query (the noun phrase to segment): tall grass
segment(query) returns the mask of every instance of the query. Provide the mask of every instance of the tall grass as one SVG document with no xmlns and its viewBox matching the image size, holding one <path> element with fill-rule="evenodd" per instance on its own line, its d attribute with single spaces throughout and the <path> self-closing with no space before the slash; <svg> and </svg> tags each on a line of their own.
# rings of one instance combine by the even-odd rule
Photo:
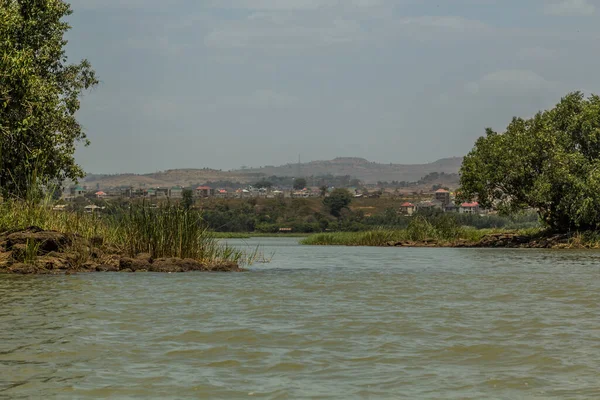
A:
<svg viewBox="0 0 600 400">
<path fill-rule="evenodd" d="M 101 237 L 104 244 L 126 255 L 133 256 L 142 253 L 149 253 L 155 258 L 169 257 L 190 258 L 206 263 L 233 262 L 240 264 L 250 264 L 262 257 L 259 249 L 246 252 L 219 242 L 207 228 L 198 212 L 184 209 L 171 203 L 153 209 L 144 204 L 132 204 L 126 209 L 112 209 L 110 215 L 62 211 L 54 211 L 52 207 L 53 203 L 47 199 L 35 202 L 31 201 L 9 200 L 0 204 L 0 232 L 23 229 L 34 226 L 47 230 L 53 230 L 89 239 Z"/>
<path fill-rule="evenodd" d="M 459 241 L 476 242 L 480 240 L 486 235 L 496 233 L 507 233 L 512 231 L 493 229 L 479 229 L 458 225 L 453 218 L 437 218 L 433 222 L 421 216 L 416 216 L 411 221 L 407 228 L 402 230 L 377 229 L 372 231 L 358 232 L 346 232 L 324 233 L 312 235 L 300 242 L 305 245 L 332 245 L 355 246 L 384 246 L 392 242 L 419 242 L 432 241 L 440 245 L 450 245 L 458 243 Z M 521 235 L 532 236 L 541 233 L 540 229 L 532 229 L 517 231 Z"/>
<path fill-rule="evenodd" d="M 112 224 L 117 230 L 116 236 L 129 254 L 150 253 L 154 258 L 169 257 L 190 258 L 203 261 L 219 260 L 240 261 L 243 255 L 239 250 L 219 243 L 209 230 L 198 212 L 168 203 L 157 208 L 150 208 L 143 205 L 131 205 L 127 211 L 115 214 L 118 216 L 112 218 Z"/>
</svg>

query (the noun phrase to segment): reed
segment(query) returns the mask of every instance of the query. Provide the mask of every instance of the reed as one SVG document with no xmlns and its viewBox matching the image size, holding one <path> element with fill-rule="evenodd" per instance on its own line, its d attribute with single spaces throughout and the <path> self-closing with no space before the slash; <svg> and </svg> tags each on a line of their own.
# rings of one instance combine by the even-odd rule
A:
<svg viewBox="0 0 600 400">
<path fill-rule="evenodd" d="M 258 248 L 246 251 L 219 242 L 203 221 L 201 214 L 193 210 L 188 210 L 173 204 L 167 204 L 154 209 L 145 204 L 132 204 L 126 209 L 112 209 L 107 215 L 53 210 L 53 203 L 47 199 L 38 201 L 10 200 L 0 203 L 0 232 L 24 229 L 33 226 L 46 230 L 52 230 L 88 238 L 101 238 L 104 244 L 132 257 L 141 253 L 148 253 L 155 258 L 189 258 L 206 263 L 233 262 L 243 265 L 251 264 L 264 257 Z"/>
<path fill-rule="evenodd" d="M 515 231 L 510 231 L 494 229 L 479 229 L 449 224 L 445 222 L 441 224 L 430 222 L 423 218 L 416 217 L 406 229 L 401 230 L 378 229 L 373 231 L 355 232 L 338 232 L 314 234 L 301 241 L 302 245 L 329 245 L 352 246 L 385 246 L 393 242 L 428 242 L 432 241 L 442 246 L 451 246 L 455 244 L 467 242 L 472 243 L 477 242 L 487 235 L 498 233 L 514 233 L 525 236 L 532 237 L 545 234 L 539 229 L 530 229 Z M 587 243 L 594 243 L 591 237 L 585 239 Z M 600 235 L 597 235 L 597 243 L 600 248 Z M 580 242 L 574 243 L 574 247 L 582 242 L 584 238 L 579 238 Z"/>
</svg>

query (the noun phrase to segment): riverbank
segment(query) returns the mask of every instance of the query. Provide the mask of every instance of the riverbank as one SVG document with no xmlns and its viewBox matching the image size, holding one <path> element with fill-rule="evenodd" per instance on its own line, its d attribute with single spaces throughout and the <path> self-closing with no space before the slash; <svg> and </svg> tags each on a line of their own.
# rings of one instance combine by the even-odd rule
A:
<svg viewBox="0 0 600 400">
<path fill-rule="evenodd" d="M 484 230 L 464 229 L 452 237 L 437 237 L 429 236 L 415 237 L 409 230 L 389 231 L 383 230 L 353 233 L 346 232 L 315 234 L 301 241 L 303 245 L 371 246 L 378 247 L 444 247 L 467 248 L 534 248 L 557 249 L 600 249 L 600 236 L 594 232 L 580 232 L 564 234 L 553 234 L 538 229 L 500 232 L 491 230 Z"/>
<path fill-rule="evenodd" d="M 96 237 L 88 239 L 74 234 L 69 235 L 54 231 L 43 230 L 38 227 L 33 226 L 23 230 L 10 231 L 0 235 L 0 273 L 29 274 L 66 274 L 86 272 L 169 272 L 212 271 L 226 272 L 241 271 L 239 264 L 233 261 L 225 260 L 200 261 L 191 258 L 169 257 L 154 258 L 150 253 L 140 253 L 133 256 L 128 256 L 114 246 L 105 243 L 102 237 Z"/>
<path fill-rule="evenodd" d="M 219 239 L 239 239 L 262 238 L 283 238 L 287 237 L 300 238 L 305 238 L 311 235 L 308 233 L 260 233 L 252 232 L 248 233 L 228 232 L 213 232 L 212 234 L 214 238 Z"/>
<path fill-rule="evenodd" d="M 0 273 L 49 274 L 110 271 L 121 272 L 241 271 L 242 265 L 254 263 L 261 255 L 258 248 L 247 252 L 219 242 L 205 226 L 199 213 L 168 204 L 155 209 L 147 207 L 143 204 L 130 206 L 127 210 L 119 210 L 111 215 L 101 215 L 71 212 L 52 211 L 51 204 L 8 201 L 0 205 Z"/>
</svg>

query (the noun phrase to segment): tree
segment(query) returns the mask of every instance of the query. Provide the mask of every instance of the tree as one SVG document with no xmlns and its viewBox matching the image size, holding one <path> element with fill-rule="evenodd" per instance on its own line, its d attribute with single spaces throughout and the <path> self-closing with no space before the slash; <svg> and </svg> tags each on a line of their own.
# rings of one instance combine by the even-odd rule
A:
<svg viewBox="0 0 600 400">
<path fill-rule="evenodd" d="M 323 203 L 328 212 L 335 217 L 339 218 L 343 209 L 347 209 L 352 201 L 352 195 L 346 189 L 340 188 L 336 188 L 331 192 L 329 196 L 323 199 Z"/>
<path fill-rule="evenodd" d="M 305 188 L 307 184 L 307 182 L 305 178 L 298 178 L 294 180 L 293 188 L 296 190 L 301 190 Z"/>
<path fill-rule="evenodd" d="M 536 209 L 544 224 L 552 230 L 562 232 L 574 229 L 584 230 L 600 228 L 600 97 L 595 95 L 585 98 L 581 92 L 567 94 L 552 110 L 540 112 L 530 119 L 514 118 L 504 133 L 498 133 L 488 128 L 485 136 L 478 139 L 473 150 L 465 158 L 461 168 L 459 200 L 477 199 L 484 208 L 494 206 L 504 213 L 511 213 L 528 208 Z"/>
<path fill-rule="evenodd" d="M 182 194 L 182 203 L 181 201 L 182 207 L 186 210 L 190 210 L 192 207 L 194 203 L 193 192 L 191 189 L 183 189 Z"/>
<path fill-rule="evenodd" d="M 321 185 L 319 189 L 321 198 L 322 197 L 325 197 L 328 191 L 328 187 L 325 185 Z"/>
<path fill-rule="evenodd" d="M 63 37 L 70 27 L 63 19 L 72 13 L 69 5 L 62 0 L 0 0 L 0 74 L 0 185 L 4 195 L 25 195 L 39 183 L 51 184 L 62 181 L 67 178 L 75 180 L 84 176 L 82 169 L 74 161 L 75 144 L 82 142 L 87 145 L 86 135 L 75 118 L 75 113 L 80 107 L 79 97 L 82 92 L 96 85 L 98 81 L 89 62 L 85 59 L 78 64 L 68 64 L 65 49 L 67 42 Z"/>
<path fill-rule="evenodd" d="M 269 181 L 263 179 L 255 184 L 254 186 L 259 189 L 264 188 L 270 189 L 273 185 L 273 183 Z"/>
</svg>

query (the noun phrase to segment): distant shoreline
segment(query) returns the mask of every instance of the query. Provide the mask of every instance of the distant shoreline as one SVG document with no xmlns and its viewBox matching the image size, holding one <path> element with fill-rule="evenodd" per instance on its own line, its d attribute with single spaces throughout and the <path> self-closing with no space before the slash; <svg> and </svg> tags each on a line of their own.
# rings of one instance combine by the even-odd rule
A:
<svg viewBox="0 0 600 400">
<path fill-rule="evenodd" d="M 594 232 L 582 232 L 563 234 L 552 234 L 542 231 L 532 233 L 522 232 L 498 232 L 488 233 L 484 230 L 476 237 L 478 231 L 470 232 L 475 235 L 471 238 L 442 239 L 428 238 L 414 240 L 403 238 L 394 240 L 407 234 L 403 231 L 375 231 L 352 233 L 347 232 L 316 234 L 312 235 L 301 241 L 302 245 L 323 246 L 352 246 L 385 247 L 432 248 L 526 248 L 549 249 L 600 249 L 600 237 Z"/>
</svg>

